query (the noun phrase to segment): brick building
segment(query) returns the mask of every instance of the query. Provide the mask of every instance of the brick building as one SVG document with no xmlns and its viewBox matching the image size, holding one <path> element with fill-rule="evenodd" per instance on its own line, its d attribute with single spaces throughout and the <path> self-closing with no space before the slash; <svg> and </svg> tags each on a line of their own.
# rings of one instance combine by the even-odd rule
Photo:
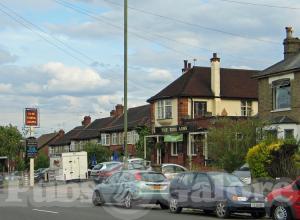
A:
<svg viewBox="0 0 300 220">
<path fill-rule="evenodd" d="M 268 121 L 271 125 L 267 128 L 270 132 L 279 138 L 295 137 L 299 139 L 300 135 L 300 80 L 300 39 L 293 37 L 293 31 L 291 27 L 286 27 L 286 37 L 283 42 L 284 48 L 284 59 L 277 63 L 256 74 L 255 78 L 259 80 L 259 117 L 263 120 Z"/>
<path fill-rule="evenodd" d="M 48 156 L 49 156 L 49 145 L 50 145 L 60 138 L 64 136 L 64 132 L 65 131 L 61 130 L 58 132 L 50 133 L 41 135 L 37 140 L 38 146 L 38 154 L 43 153 Z"/>
<path fill-rule="evenodd" d="M 250 78 L 256 71 L 240 69 L 236 69 L 220 68 L 220 60 L 215 53 L 211 59 L 211 67 L 193 67 L 185 60 L 181 76 L 157 94 L 147 100 L 151 105 L 151 119 L 153 135 L 147 137 L 147 146 L 144 148 L 151 148 L 151 159 L 152 163 L 177 163 L 186 166 L 191 165 L 190 160 L 195 164 L 204 165 L 208 157 L 208 152 L 206 144 L 207 131 L 213 119 L 217 117 L 249 117 L 257 115 L 258 107 L 257 80 Z"/>
</svg>

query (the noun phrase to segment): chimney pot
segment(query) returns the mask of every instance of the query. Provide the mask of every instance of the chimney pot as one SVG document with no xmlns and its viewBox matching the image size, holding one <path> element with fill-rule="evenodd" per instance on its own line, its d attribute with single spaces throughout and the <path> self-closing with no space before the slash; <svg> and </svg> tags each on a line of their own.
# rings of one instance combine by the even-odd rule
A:
<svg viewBox="0 0 300 220">
<path fill-rule="evenodd" d="M 292 36 L 293 32 L 293 28 L 291 27 L 287 27 L 285 28 L 286 30 L 286 38 L 290 39 L 290 38 L 294 37 Z"/>
<path fill-rule="evenodd" d="M 191 63 L 188 63 L 188 70 L 192 69 L 191 68 Z"/>
<path fill-rule="evenodd" d="M 124 106 L 122 104 L 118 104 L 117 106 L 116 104 L 115 111 L 115 116 L 117 116 L 117 117 L 122 115 L 124 111 Z"/>
<path fill-rule="evenodd" d="M 82 125 L 85 126 L 89 125 L 91 122 L 91 117 L 89 116 L 85 116 L 83 122 L 82 120 Z"/>
<path fill-rule="evenodd" d="M 210 61 L 213 62 L 217 62 L 215 61 L 220 62 L 220 58 L 218 58 L 217 53 L 213 53 L 213 56 Z"/>
</svg>

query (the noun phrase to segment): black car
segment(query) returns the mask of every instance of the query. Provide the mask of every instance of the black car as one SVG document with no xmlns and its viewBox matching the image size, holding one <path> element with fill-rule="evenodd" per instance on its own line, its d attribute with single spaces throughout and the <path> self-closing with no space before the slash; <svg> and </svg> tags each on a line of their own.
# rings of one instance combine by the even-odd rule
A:
<svg viewBox="0 0 300 220">
<path fill-rule="evenodd" d="M 251 213 L 254 218 L 261 218 L 265 216 L 265 200 L 263 195 L 254 193 L 251 192 L 251 188 L 243 183 L 239 178 L 231 174 L 220 172 L 187 172 L 180 174 L 173 179 L 170 185 L 170 194 L 169 205 L 171 213 L 180 213 L 183 208 L 194 208 L 203 210 L 206 214 L 215 212 L 216 215 L 220 218 L 227 218 L 233 213 Z"/>
</svg>

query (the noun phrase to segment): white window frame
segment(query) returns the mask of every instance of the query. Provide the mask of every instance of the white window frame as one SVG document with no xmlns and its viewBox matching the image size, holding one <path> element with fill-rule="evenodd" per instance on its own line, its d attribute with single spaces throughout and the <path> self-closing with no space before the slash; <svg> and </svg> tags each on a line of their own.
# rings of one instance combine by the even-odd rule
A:
<svg viewBox="0 0 300 220">
<path fill-rule="evenodd" d="M 104 133 L 102 133 L 101 136 L 101 145 L 106 146 L 110 146 L 110 134 Z"/>
<path fill-rule="evenodd" d="M 172 119 L 173 110 L 172 107 L 172 100 L 170 99 L 164 99 L 166 100 L 161 100 L 157 101 L 157 119 Z M 170 113 L 169 111 L 170 109 Z"/>
<path fill-rule="evenodd" d="M 118 134 L 116 133 L 112 133 L 112 145 L 117 145 L 118 143 Z"/>
<path fill-rule="evenodd" d="M 291 92 L 292 92 L 291 84 L 291 80 L 289 79 L 279 79 L 281 80 L 273 81 L 272 84 L 272 105 L 273 111 L 284 109 L 291 109 L 292 100 L 292 96 Z M 288 87 L 290 88 L 289 101 L 289 106 L 281 107 L 278 106 L 278 102 L 279 98 L 277 94 L 279 89 L 284 87 Z M 276 82 L 278 82 L 277 84 L 276 86 Z M 279 82 L 282 81 L 282 83 Z"/>
<path fill-rule="evenodd" d="M 178 156 L 178 142 L 171 142 L 171 156 Z"/>
<path fill-rule="evenodd" d="M 252 101 L 248 100 L 242 100 L 241 103 L 241 116 L 251 116 L 252 114 Z"/>
</svg>

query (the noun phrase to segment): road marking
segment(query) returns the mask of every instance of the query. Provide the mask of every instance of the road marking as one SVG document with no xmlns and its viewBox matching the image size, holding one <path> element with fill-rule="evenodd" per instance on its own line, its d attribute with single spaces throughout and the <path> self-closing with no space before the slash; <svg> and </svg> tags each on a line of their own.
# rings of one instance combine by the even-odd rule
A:
<svg viewBox="0 0 300 220">
<path fill-rule="evenodd" d="M 42 212 L 54 214 L 58 214 L 58 212 L 50 211 L 46 210 L 32 209 L 32 211 Z"/>
</svg>

